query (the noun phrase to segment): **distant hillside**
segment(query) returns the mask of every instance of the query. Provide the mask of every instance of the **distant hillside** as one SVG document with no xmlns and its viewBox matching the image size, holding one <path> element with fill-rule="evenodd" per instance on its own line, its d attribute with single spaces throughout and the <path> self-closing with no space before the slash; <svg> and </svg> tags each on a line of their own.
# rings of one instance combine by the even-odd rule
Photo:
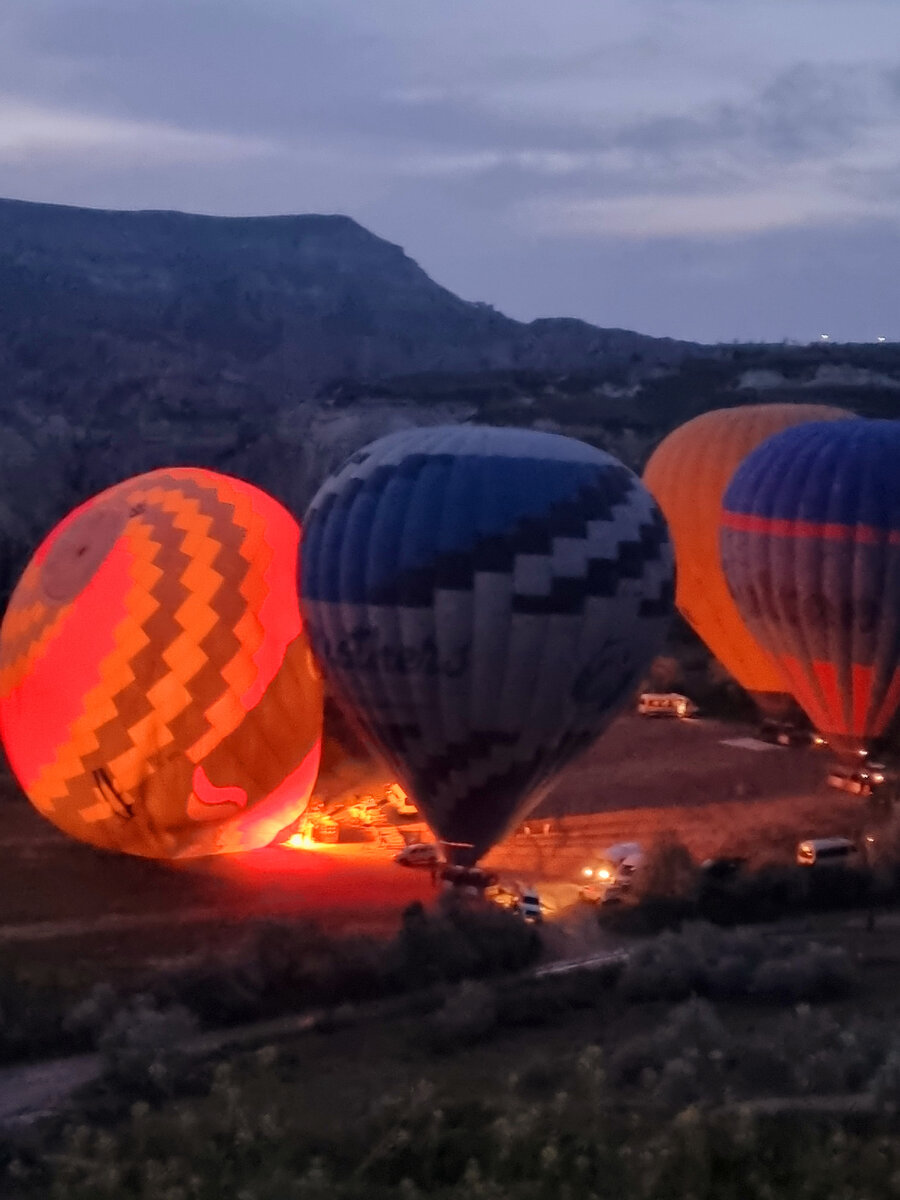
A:
<svg viewBox="0 0 900 1200">
<path fill-rule="evenodd" d="M 7 381 L 24 368 L 53 367 L 61 356 L 89 371 L 100 361 L 160 365 L 262 374 L 282 399 L 305 399 L 323 382 L 343 376 L 366 380 L 419 371 L 464 371 L 519 367 L 550 370 L 598 366 L 636 354 L 659 363 L 681 358 L 690 345 L 618 330 L 599 329 L 575 320 L 513 321 L 484 304 L 465 302 L 431 280 L 403 251 L 342 216 L 223 218 L 168 212 L 115 212 L 0 200 L 0 302 L 4 316 L 0 372 Z"/>
<path fill-rule="evenodd" d="M 557 430 L 607 448 L 638 470 L 664 432 L 706 408 L 761 400 L 822 399 L 881 416 L 900 414 L 900 347 L 699 346 L 560 318 L 518 323 L 480 303 L 465 302 L 431 280 L 403 251 L 342 216 L 219 218 L 164 212 L 110 212 L 0 200 L 0 603 L 43 534 L 76 503 L 113 482 L 154 466 L 188 462 L 231 472 L 264 486 L 299 515 L 322 477 L 355 448 L 391 429 L 423 423 L 474 421 Z"/>
</svg>

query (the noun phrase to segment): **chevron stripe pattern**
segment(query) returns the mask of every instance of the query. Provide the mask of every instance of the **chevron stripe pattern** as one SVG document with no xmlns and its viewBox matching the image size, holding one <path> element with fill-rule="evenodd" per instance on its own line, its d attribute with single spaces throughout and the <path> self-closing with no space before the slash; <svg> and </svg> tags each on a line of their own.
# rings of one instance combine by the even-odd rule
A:
<svg viewBox="0 0 900 1200">
<path fill-rule="evenodd" d="M 230 849 L 227 827 L 240 817 L 240 849 L 254 843 L 252 815 L 305 763 L 304 785 L 311 789 L 321 730 L 321 688 L 303 633 L 296 588 L 299 528 L 283 507 L 251 485 L 209 471 L 175 467 L 118 484 L 77 510 L 50 534 L 33 558 L 12 598 L 0 634 L 0 729 L 12 766 L 35 807 L 69 833 L 106 846 L 154 856 L 174 856 Z M 244 803 L 211 805 L 217 820 L 211 821 L 193 792 L 193 772 L 203 764 L 203 778 Z M 267 828 L 285 812 L 280 828 L 301 812 L 310 790 L 268 807 Z"/>
<path fill-rule="evenodd" d="M 310 638 L 332 686 L 369 729 L 441 839 L 468 845 L 456 857 L 477 858 L 539 799 L 563 765 L 593 741 L 634 689 L 663 635 L 674 597 L 672 557 L 664 520 L 640 481 L 614 458 L 581 442 L 527 431 L 456 427 L 408 431 L 381 440 L 357 454 L 317 493 L 307 514 L 302 593 Z"/>
</svg>

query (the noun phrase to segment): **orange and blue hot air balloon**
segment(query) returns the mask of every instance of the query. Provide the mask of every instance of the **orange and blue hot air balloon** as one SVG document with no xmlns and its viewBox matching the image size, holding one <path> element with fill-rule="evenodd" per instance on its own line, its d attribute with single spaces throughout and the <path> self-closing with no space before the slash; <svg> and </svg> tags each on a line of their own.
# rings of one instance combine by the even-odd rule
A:
<svg viewBox="0 0 900 1200">
<path fill-rule="evenodd" d="M 114 486 L 76 509 L 48 535 L 28 565 L 12 597 L 0 629 L 0 732 L 12 769 L 35 807 L 63 831 L 97 846 L 150 857 L 174 858 L 253 848 L 267 843 L 306 808 L 318 768 L 322 722 L 322 684 L 306 641 L 296 588 L 300 526 L 278 502 L 250 484 L 205 469 L 175 468 L 154 471 Z"/>
<path fill-rule="evenodd" d="M 721 532 L 722 563 L 738 609 L 757 638 L 777 660 L 797 699 L 815 725 L 840 752 L 868 748 L 885 734 L 900 702 L 900 423 L 884 420 L 857 420 L 800 425 L 766 440 L 738 469 L 725 495 Z"/>
<path fill-rule="evenodd" d="M 720 560 L 719 531 L 723 496 L 735 471 L 744 458 L 771 435 L 804 422 L 848 418 L 853 414 L 826 405 L 782 403 L 747 405 L 709 411 L 674 429 L 659 445 L 647 463 L 642 479 L 662 509 L 669 527 L 676 558 L 676 605 L 684 617 L 728 672 L 750 693 L 764 712 L 775 713 L 789 706 L 788 687 L 778 664 L 748 626 L 731 598 Z"/>
</svg>

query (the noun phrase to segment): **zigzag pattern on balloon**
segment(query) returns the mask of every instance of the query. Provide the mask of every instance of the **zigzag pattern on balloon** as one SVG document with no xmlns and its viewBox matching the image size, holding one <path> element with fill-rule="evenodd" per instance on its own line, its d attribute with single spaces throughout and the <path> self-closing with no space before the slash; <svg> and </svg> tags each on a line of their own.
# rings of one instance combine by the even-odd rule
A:
<svg viewBox="0 0 900 1200">
<path fill-rule="evenodd" d="M 38 810 L 71 832 L 117 846 L 121 840 L 168 854 L 198 843 L 188 813 L 194 768 L 218 754 L 215 781 L 231 787 L 230 773 L 240 773 L 240 792 L 258 800 L 273 792 L 319 742 L 322 696 L 302 633 L 296 590 L 298 526 L 281 506 L 251 485 L 201 469 L 174 468 L 150 473 L 114 487 L 75 511 L 44 541 L 16 589 L 3 625 L 0 701 L 3 735 L 17 776 Z M 246 718 L 266 696 L 267 717 L 252 731 Z M 308 693 L 310 721 L 288 707 L 292 685 L 299 706 Z M 232 736 L 249 739 L 243 752 L 229 742 Z M 172 833 L 170 810 L 186 828 Z M 213 831 L 202 836 L 212 846 Z"/>
</svg>

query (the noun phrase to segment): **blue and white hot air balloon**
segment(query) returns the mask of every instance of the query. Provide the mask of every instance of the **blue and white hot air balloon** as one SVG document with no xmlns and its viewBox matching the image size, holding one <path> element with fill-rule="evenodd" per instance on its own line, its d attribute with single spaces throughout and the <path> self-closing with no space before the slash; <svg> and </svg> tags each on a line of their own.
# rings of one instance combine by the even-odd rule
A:
<svg viewBox="0 0 900 1200">
<path fill-rule="evenodd" d="M 473 864 L 538 802 L 562 766 L 593 742 L 632 694 L 664 636 L 673 603 L 673 564 L 665 522 L 650 495 L 635 475 L 609 454 L 573 439 L 521 429 L 457 426 L 406 430 L 383 438 L 355 453 L 319 490 L 305 515 L 301 589 L 308 634 L 330 686 L 376 742 L 456 863 Z"/>
</svg>

